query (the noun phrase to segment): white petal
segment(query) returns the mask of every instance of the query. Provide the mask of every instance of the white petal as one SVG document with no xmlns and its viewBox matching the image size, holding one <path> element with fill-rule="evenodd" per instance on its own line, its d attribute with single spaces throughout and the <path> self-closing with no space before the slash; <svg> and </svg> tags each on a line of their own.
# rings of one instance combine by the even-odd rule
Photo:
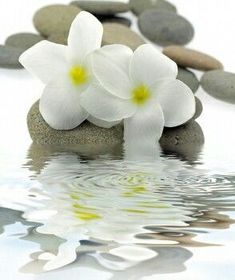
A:
<svg viewBox="0 0 235 280">
<path fill-rule="evenodd" d="M 131 92 L 131 88 L 128 71 L 130 60 L 134 52 L 129 48 L 125 46 L 121 45 L 108 45 L 110 46 L 105 46 L 100 49 L 92 54 L 90 58 L 92 70 L 95 77 L 102 86 L 108 91 L 114 95 L 126 99 L 130 98 Z"/>
<path fill-rule="evenodd" d="M 88 117 L 88 113 L 80 106 L 80 95 L 76 88 L 71 85 L 66 79 L 57 79 L 59 80 L 53 81 L 46 86 L 42 96 L 40 100 L 40 107 L 39 105 L 40 112 L 46 122 L 53 128 L 59 130 L 67 130 L 75 128 L 79 125 Z"/>
<path fill-rule="evenodd" d="M 140 143 L 143 148 L 145 147 L 152 146 L 157 143 L 161 136 L 163 131 L 164 123 L 164 118 L 163 113 L 159 104 L 155 104 L 150 106 L 145 106 L 142 110 L 138 110 L 136 114 L 130 118 L 124 120 L 124 137 L 126 148 L 127 150 L 129 145 L 130 147 L 137 143 L 138 147 Z"/>
<path fill-rule="evenodd" d="M 115 126 L 121 122 L 122 121 L 111 121 L 111 122 L 100 120 L 102 119 L 98 119 L 90 115 L 88 115 L 90 116 L 86 119 L 90 122 L 95 125 L 99 127 L 106 128 L 110 128 L 114 126 Z"/>
<path fill-rule="evenodd" d="M 98 20 L 98 19 L 91 14 L 85 11 L 81 11 L 74 20 L 71 26 L 68 38 L 68 43 L 69 53 L 68 53 L 70 61 L 74 64 L 78 64 L 82 63 L 87 55 L 93 51 L 101 47 L 101 43 L 103 34 L 103 28 L 102 24 Z"/>
<path fill-rule="evenodd" d="M 175 79 L 178 73 L 178 69 L 176 63 L 164 55 L 151 45 L 147 44 L 141 46 L 135 51 L 130 63 L 130 76 L 132 81 L 135 85 L 144 84 L 150 86 L 159 80 L 166 79 Z"/>
<path fill-rule="evenodd" d="M 161 106 L 163 111 L 165 122 L 165 127 L 173 127 L 181 125 L 185 123 L 193 117 L 195 113 L 195 98 L 190 88 L 182 82 L 178 80 L 174 80 L 176 81 L 171 81 L 164 83 L 158 87 L 157 99 Z"/>
<path fill-rule="evenodd" d="M 57 44 L 47 41 L 41 41 L 26 51 L 20 56 L 19 60 L 22 65 L 31 73 L 39 78 L 42 82 L 46 84 L 59 75 L 66 72 L 67 70 L 66 51 L 67 47 L 62 45 Z"/>
<path fill-rule="evenodd" d="M 136 106 L 132 105 L 129 100 L 124 99 L 114 96 L 105 90 L 101 87 L 93 84 L 82 94 L 80 99 L 80 103 L 89 114 L 96 118 L 101 120 L 115 122 L 131 116 L 136 112 Z"/>
</svg>

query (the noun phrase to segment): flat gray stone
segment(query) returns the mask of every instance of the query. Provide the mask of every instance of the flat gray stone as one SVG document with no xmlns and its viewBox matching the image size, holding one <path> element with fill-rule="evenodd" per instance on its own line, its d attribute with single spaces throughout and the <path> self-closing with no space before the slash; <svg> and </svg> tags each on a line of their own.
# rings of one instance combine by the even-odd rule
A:
<svg viewBox="0 0 235 280">
<path fill-rule="evenodd" d="M 208 71 L 212 70 L 223 69 L 223 66 L 221 62 L 212 56 L 199 51 L 184 47 L 176 45 L 172 45 L 172 46 L 165 47 L 163 50 L 163 54 L 164 54 L 174 61 L 180 66 L 186 68 L 188 67 L 191 68 L 203 71 Z"/>
<path fill-rule="evenodd" d="M 198 89 L 200 84 L 198 79 L 194 73 L 184 68 L 178 67 L 178 74 L 177 79 L 185 83 L 192 91 L 194 94 Z"/>
<path fill-rule="evenodd" d="M 37 43 L 46 39 L 37 34 L 29 33 L 16 33 L 18 34 L 14 34 L 8 37 L 5 42 L 5 45 L 8 46 L 19 48 L 25 51 Z"/>
<path fill-rule="evenodd" d="M 114 1 L 102 0 L 98 1 L 92 0 L 94 1 L 86 0 L 79 0 L 71 2 L 71 5 L 73 5 L 80 8 L 80 9 L 85 10 L 94 14 L 101 15 L 113 15 L 117 13 L 121 13 L 129 11 L 129 4 L 125 3 L 121 3 L 120 1 Z"/>
<path fill-rule="evenodd" d="M 39 33 L 45 36 L 49 36 L 54 33 L 68 33 L 72 22 L 77 15 L 81 10 L 77 7 L 70 5 L 63 5 L 57 4 L 59 5 L 52 5 L 44 7 L 37 11 L 35 15 L 34 14 L 33 22 L 36 29 Z"/>
<path fill-rule="evenodd" d="M 15 48 L 13 47 L 0 45 L 0 66 L 1 68 L 18 69 L 23 68 L 19 61 L 19 58 L 23 51 L 21 50 L 23 49 Z"/>
<path fill-rule="evenodd" d="M 205 141 L 204 135 L 202 130 L 199 124 L 194 121 L 192 121 L 180 127 L 172 128 L 165 128 L 160 143 L 164 154 L 172 156 L 174 155 L 183 160 L 188 162 L 188 163 L 192 164 L 196 163 L 199 157 Z"/>
<path fill-rule="evenodd" d="M 130 0 L 130 8 L 134 14 L 139 15 L 146 10 L 150 9 L 154 9 L 163 10 L 176 13 L 177 11 L 176 7 L 171 3 L 165 0 Z"/>
<path fill-rule="evenodd" d="M 131 20 L 127 18 L 123 17 L 115 16 L 97 16 L 98 19 L 103 23 L 116 23 L 126 25 L 124 26 L 130 27 L 131 25 Z"/>
<path fill-rule="evenodd" d="M 140 46 L 140 45 L 145 44 L 145 42 L 140 35 L 130 29 L 122 24 L 114 23 L 105 23 L 103 24 L 104 30 L 103 38 L 102 43 L 102 45 L 118 44 L 122 44 L 127 46 L 134 50 Z"/>
<path fill-rule="evenodd" d="M 204 90 L 209 94 L 215 98 L 229 103 L 235 104 L 235 75 L 234 73 L 226 72 L 222 70 L 215 70 L 207 72 L 202 76 L 201 81 L 201 85 Z"/>
<path fill-rule="evenodd" d="M 47 39 L 47 40 L 58 44 L 67 45 L 68 34 L 67 32 L 65 33 L 54 33 L 50 35 Z"/>
<path fill-rule="evenodd" d="M 183 17 L 171 12 L 160 10 L 155 9 L 151 10 L 147 10 L 141 14 L 138 20 L 138 23 L 140 30 L 145 37 L 159 45 L 164 46 L 175 44 L 178 45 L 184 45 L 190 42 L 194 36 L 194 29 L 192 25 L 188 20 Z"/>
<path fill-rule="evenodd" d="M 105 150 L 111 151 L 109 147 L 117 147 L 120 151 L 120 145 L 123 141 L 123 125 L 121 124 L 109 129 L 101 128 L 94 125 L 86 121 L 77 128 L 67 131 L 63 131 L 52 129 L 44 120 L 39 111 L 39 102 L 36 102 L 31 108 L 28 114 L 27 120 L 29 132 L 34 144 L 39 145 L 70 145 L 72 151 L 77 150 L 86 154 L 92 153 L 97 154 Z M 201 130 L 198 129 L 198 125 L 193 120 L 191 122 L 180 127 L 168 129 L 165 129 L 161 140 L 161 144 L 166 145 L 183 145 L 192 143 L 193 146 L 197 142 L 201 143 L 202 141 Z M 50 152 L 59 149 L 56 146 L 52 147 L 48 146 Z M 34 146 L 36 152 L 41 149 L 40 146 Z M 103 144 L 107 145 L 106 149 L 102 148 Z M 90 148 L 92 144 L 94 148 Z M 197 135 L 199 130 L 200 134 Z"/>
<path fill-rule="evenodd" d="M 101 128 L 94 125 L 88 122 L 82 123 L 79 127 L 72 130 L 66 131 L 56 130 L 51 128 L 44 120 L 39 111 L 39 102 L 36 102 L 31 108 L 28 114 L 27 120 L 29 132 L 32 139 L 34 143 L 39 144 L 81 144 L 118 143 L 122 142 L 123 132 L 123 127 L 121 124 L 109 129 Z"/>
</svg>

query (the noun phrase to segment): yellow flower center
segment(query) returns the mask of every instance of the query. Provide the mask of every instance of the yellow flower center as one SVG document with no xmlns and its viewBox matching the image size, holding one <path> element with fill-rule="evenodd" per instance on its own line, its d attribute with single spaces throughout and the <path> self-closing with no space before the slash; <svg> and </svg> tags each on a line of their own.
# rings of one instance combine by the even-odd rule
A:
<svg viewBox="0 0 235 280">
<path fill-rule="evenodd" d="M 86 70 L 85 67 L 81 66 L 75 66 L 71 68 L 69 72 L 69 76 L 72 82 L 75 86 L 78 86 L 84 84 L 88 81 L 88 75 Z"/>
<path fill-rule="evenodd" d="M 143 105 L 150 97 L 150 92 L 149 88 L 144 85 L 141 85 L 133 89 L 132 94 L 132 100 L 135 104 L 139 105 Z"/>
</svg>

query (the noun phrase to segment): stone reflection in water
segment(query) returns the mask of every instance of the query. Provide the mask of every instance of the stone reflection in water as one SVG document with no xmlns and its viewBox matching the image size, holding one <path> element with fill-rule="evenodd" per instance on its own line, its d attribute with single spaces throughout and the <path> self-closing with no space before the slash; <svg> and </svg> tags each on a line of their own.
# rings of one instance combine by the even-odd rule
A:
<svg viewBox="0 0 235 280">
<path fill-rule="evenodd" d="M 185 269 L 184 262 L 193 255 L 186 247 L 215 245 L 212 239 L 210 244 L 200 242 L 200 235 L 207 233 L 210 228 L 219 229 L 225 226 L 229 227 L 234 221 L 227 216 L 218 212 L 234 209 L 234 177 L 211 177 L 190 167 L 186 167 L 184 163 L 175 159 L 160 158 L 147 162 L 131 162 L 126 159 L 121 161 L 120 156 L 110 160 L 107 156 L 100 157 L 92 156 L 92 149 L 87 148 L 88 155 L 80 156 L 76 148 L 71 148 L 68 153 L 63 149 L 41 147 L 32 145 L 30 150 L 27 168 L 33 170 L 35 175 L 30 186 L 21 194 L 19 203 L 19 196 L 14 195 L 14 188 L 6 189 L 10 194 L 6 197 L 0 193 L 0 205 L 23 211 L 23 219 L 19 222 L 35 223 L 35 227 L 30 227 L 24 240 L 39 243 L 42 250 L 32 255 L 32 261 L 21 270 L 28 273 L 37 266 L 38 271 L 55 269 L 73 263 L 72 266 L 87 266 L 92 265 L 101 270 L 112 271 L 114 275 L 112 279 L 119 279 L 127 273 L 133 273 L 137 277 L 160 273 L 178 272 Z"/>
</svg>

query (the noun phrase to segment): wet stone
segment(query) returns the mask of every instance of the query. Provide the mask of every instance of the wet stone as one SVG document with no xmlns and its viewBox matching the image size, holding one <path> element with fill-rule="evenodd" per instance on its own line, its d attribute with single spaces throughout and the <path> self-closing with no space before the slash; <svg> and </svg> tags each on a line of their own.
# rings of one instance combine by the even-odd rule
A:
<svg viewBox="0 0 235 280">
<path fill-rule="evenodd" d="M 121 13 L 129 11 L 129 4 L 125 3 L 121 3 L 120 1 L 114 1 L 102 0 L 98 1 L 92 0 L 94 1 L 86 0 L 76 0 L 78 1 L 73 1 L 72 0 L 71 5 L 73 5 L 80 8 L 80 9 L 85 10 L 94 14 L 101 15 L 113 15 L 117 13 Z"/>
<path fill-rule="evenodd" d="M 187 69 L 179 67 L 178 68 L 178 74 L 177 79 L 185 83 L 192 91 L 194 94 L 198 89 L 200 84 L 198 79 L 195 74 Z"/>
<path fill-rule="evenodd" d="M 223 69 L 223 67 L 222 63 L 218 61 L 218 60 L 211 56 L 201 52 L 187 48 L 179 46 L 169 46 L 165 48 L 164 47 L 163 52 L 164 54 L 176 62 L 179 66 L 192 68 L 195 69 L 204 71 L 208 71 L 218 69 Z"/>
<path fill-rule="evenodd" d="M 136 33 L 129 28 L 123 25 L 124 24 L 110 23 L 104 23 L 103 25 L 104 29 L 104 33 L 103 38 L 102 45 L 118 44 L 122 44 L 127 46 L 134 50 L 140 46 L 141 45 L 145 43 L 145 41 Z"/>
<path fill-rule="evenodd" d="M 193 39 L 194 35 L 194 29 L 192 25 L 188 20 L 183 17 L 171 12 L 160 10 L 154 9 L 152 10 L 147 10 L 141 14 L 138 20 L 138 23 L 140 30 L 145 37 L 159 45 L 164 46 L 175 44 L 178 45 L 184 45 L 188 43 Z"/>
<path fill-rule="evenodd" d="M 37 34 L 29 33 L 18 33 L 10 36 L 6 39 L 5 44 L 7 46 L 16 47 L 14 48 L 19 48 L 25 51 L 37 43 L 46 39 Z"/>
<path fill-rule="evenodd" d="M 51 5 L 42 8 L 36 12 L 33 19 L 34 25 L 37 30 L 43 35 L 45 36 L 49 36 L 54 33 L 68 33 L 72 22 L 77 15 L 81 10 L 78 8 L 74 6 L 70 5 L 66 6 L 67 5 Z"/>
<path fill-rule="evenodd" d="M 226 72 L 222 70 L 213 70 L 215 71 L 210 71 L 204 74 L 201 79 L 201 85 L 204 90 L 209 94 L 215 98 L 229 103 L 235 104 L 235 75 L 234 73 Z"/>
<path fill-rule="evenodd" d="M 4 68 L 15 69 L 19 69 L 24 67 L 19 63 L 19 58 L 23 51 L 21 50 L 23 49 L 15 48 L 13 47 L 0 45 L 0 67 Z"/>
<path fill-rule="evenodd" d="M 176 13 L 176 11 L 177 11 L 175 6 L 169 2 L 165 0 L 130 0 L 130 8 L 134 14 L 139 15 L 146 10 L 150 9 L 154 9 L 167 11 Z"/>
<path fill-rule="evenodd" d="M 196 110 L 195 114 L 193 118 L 195 120 L 200 117 L 203 111 L 203 106 L 201 100 L 197 97 L 195 97 L 196 106 Z"/>
</svg>

